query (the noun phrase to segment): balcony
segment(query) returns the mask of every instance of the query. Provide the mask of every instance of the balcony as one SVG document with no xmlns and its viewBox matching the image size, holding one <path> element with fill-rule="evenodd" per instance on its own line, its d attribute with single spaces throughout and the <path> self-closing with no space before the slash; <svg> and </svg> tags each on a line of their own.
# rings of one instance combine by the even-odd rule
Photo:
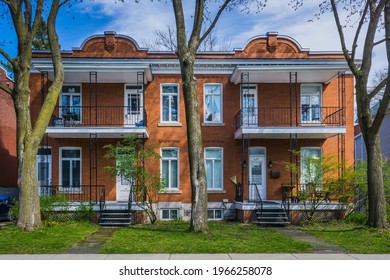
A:
<svg viewBox="0 0 390 280">
<path fill-rule="evenodd" d="M 276 139 L 286 139 L 290 137 L 290 134 L 297 134 L 298 138 L 305 139 L 323 139 L 331 137 L 340 133 L 346 133 L 345 125 L 343 125 L 344 109 L 337 107 L 301 106 L 303 107 L 254 107 L 241 109 L 235 116 L 235 139 L 248 136 L 253 138 Z"/>
<path fill-rule="evenodd" d="M 91 133 L 97 134 L 99 138 L 113 138 L 122 137 L 128 134 L 133 134 L 139 137 L 149 137 L 149 133 L 147 129 L 147 116 L 146 112 L 142 106 L 82 106 L 56 106 L 52 119 L 47 130 L 48 135 L 55 138 L 88 138 Z"/>
</svg>

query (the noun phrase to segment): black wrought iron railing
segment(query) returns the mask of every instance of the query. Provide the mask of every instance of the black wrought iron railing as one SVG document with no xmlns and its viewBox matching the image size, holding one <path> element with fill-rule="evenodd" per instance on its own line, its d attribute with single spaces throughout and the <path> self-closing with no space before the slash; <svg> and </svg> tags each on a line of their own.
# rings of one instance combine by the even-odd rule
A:
<svg viewBox="0 0 390 280">
<path fill-rule="evenodd" d="M 50 186 L 40 186 L 39 189 L 40 196 L 51 196 L 49 197 L 61 196 L 67 200 L 73 202 L 85 202 L 98 203 L 101 197 L 102 192 L 105 192 L 105 185 L 70 185 L 66 186 L 58 185 L 52 185 Z"/>
<path fill-rule="evenodd" d="M 258 127 L 281 126 L 292 126 L 308 124 L 332 126 L 341 126 L 343 117 L 342 119 L 344 109 L 337 107 L 302 106 L 297 108 L 285 107 L 261 107 L 243 108 L 235 115 L 235 128 L 237 129 L 241 127 Z"/>
<path fill-rule="evenodd" d="M 57 106 L 54 111 L 50 126 L 59 127 L 68 127 L 113 126 L 122 126 L 147 127 L 147 116 L 146 112 L 142 106 L 133 107 L 135 106 Z"/>
<path fill-rule="evenodd" d="M 105 189 L 104 187 L 101 191 L 100 197 L 99 200 L 99 209 L 101 213 L 105 208 L 106 200 L 105 192 Z"/>
</svg>

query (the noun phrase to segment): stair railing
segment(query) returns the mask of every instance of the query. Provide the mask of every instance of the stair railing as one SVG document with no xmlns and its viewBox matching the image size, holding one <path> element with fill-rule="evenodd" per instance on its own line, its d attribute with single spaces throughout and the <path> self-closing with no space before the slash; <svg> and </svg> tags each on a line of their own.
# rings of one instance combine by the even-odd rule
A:
<svg viewBox="0 0 390 280">
<path fill-rule="evenodd" d="M 260 193 L 258 189 L 257 184 L 249 184 L 253 186 L 254 186 L 255 190 L 256 194 L 257 192 L 258 200 L 255 200 L 256 206 L 256 208 L 257 210 L 260 205 L 260 213 L 262 216 L 263 210 L 263 203 Z"/>
<path fill-rule="evenodd" d="M 133 198 L 133 182 L 130 187 L 130 189 L 128 199 L 128 212 L 130 213 L 132 208 Z"/>
<path fill-rule="evenodd" d="M 105 192 L 105 188 L 103 188 L 101 192 L 101 194 L 99 200 L 99 207 L 100 213 L 104 210 L 106 205 Z"/>
</svg>

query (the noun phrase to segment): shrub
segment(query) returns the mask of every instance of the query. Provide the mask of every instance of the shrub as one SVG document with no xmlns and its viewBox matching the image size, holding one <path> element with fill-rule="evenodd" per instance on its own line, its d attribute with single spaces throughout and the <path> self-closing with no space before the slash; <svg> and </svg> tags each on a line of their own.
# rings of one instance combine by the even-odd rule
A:
<svg viewBox="0 0 390 280">
<path fill-rule="evenodd" d="M 367 223 L 367 215 L 358 213 L 351 213 L 346 219 L 347 222 L 356 224 L 363 225 Z"/>
</svg>

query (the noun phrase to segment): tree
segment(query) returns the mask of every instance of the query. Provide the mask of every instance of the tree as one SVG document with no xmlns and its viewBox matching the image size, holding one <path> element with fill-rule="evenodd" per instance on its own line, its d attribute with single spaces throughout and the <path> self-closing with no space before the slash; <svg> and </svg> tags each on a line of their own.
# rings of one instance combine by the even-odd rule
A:
<svg viewBox="0 0 390 280">
<path fill-rule="evenodd" d="M 34 39 L 32 43 L 32 46 L 34 50 L 49 50 L 50 48 L 50 44 L 48 36 L 47 27 L 48 29 L 46 21 L 42 18 L 41 19 L 38 26 L 37 31 L 34 37 Z"/>
<path fill-rule="evenodd" d="M 47 127 L 58 98 L 63 83 L 64 75 L 60 50 L 55 25 L 58 12 L 61 7 L 69 2 L 69 0 L 54 0 L 50 1 L 38 0 L 33 2 L 29 0 L 9 1 L 11 0 L 0 0 L 7 14 L 9 14 L 17 36 L 17 42 L 18 50 L 17 55 L 14 59 L 0 47 L 0 53 L 12 66 L 14 77 L 14 88 L 12 90 L 0 84 L 0 88 L 12 96 L 17 116 L 17 146 L 18 168 L 19 210 L 17 226 L 22 229 L 30 231 L 35 229 L 41 227 L 41 222 L 39 198 L 36 170 L 36 157 L 38 149 Z M 44 18 L 46 6 L 48 9 L 47 20 L 47 31 L 54 70 L 54 77 L 40 111 L 34 124 L 31 123 L 30 106 L 30 91 L 29 86 L 31 61 L 32 55 L 32 45 L 41 21 Z"/>
<path fill-rule="evenodd" d="M 373 53 L 375 47 L 383 43 L 385 44 L 388 64 L 390 64 L 390 0 L 324 0 L 320 6 L 320 11 L 317 16 L 323 15 L 326 11 L 331 11 L 335 20 L 343 54 L 355 79 L 356 98 L 358 119 L 361 129 L 367 152 L 367 174 L 368 196 L 368 222 L 369 226 L 379 228 L 384 228 L 388 227 L 386 212 L 386 203 L 385 198 L 382 165 L 382 157 L 379 134 L 379 130 L 383 120 L 390 101 L 390 79 L 388 79 L 390 69 L 388 66 L 386 78 L 381 81 L 370 93 L 367 86 L 372 65 Z M 341 21 L 339 10 L 341 9 L 348 12 L 347 23 L 349 23 L 354 16 L 358 16 L 356 30 L 350 51 L 347 47 L 345 35 L 345 27 Z M 370 109 L 370 101 L 380 92 L 383 87 L 384 89 L 383 99 L 375 116 L 372 116 Z M 356 58 L 356 54 L 358 46 L 358 41 L 363 32 L 365 33 L 364 43 L 362 47 L 362 54 L 361 64 Z M 380 29 L 384 29 L 385 36 L 382 40 L 376 41 L 376 35 Z M 297 7 L 303 4 L 303 0 L 293 0 Z M 366 25 L 366 29 L 362 27 Z"/>
<path fill-rule="evenodd" d="M 247 11 L 252 7 L 257 7 L 258 11 L 263 8 L 266 1 L 256 0 L 216 0 L 218 7 L 213 17 L 211 14 L 211 8 L 206 6 L 206 2 L 210 4 L 213 1 L 200 0 L 196 0 L 194 5 L 192 29 L 187 33 L 184 10 L 181 0 L 172 0 L 173 7 L 176 25 L 177 51 L 176 51 L 180 64 L 183 91 L 187 128 L 187 137 L 190 168 L 190 175 L 192 194 L 192 202 L 190 230 L 196 232 L 208 232 L 207 215 L 207 192 L 205 166 L 203 156 L 202 137 L 197 93 L 196 86 L 196 80 L 194 74 L 194 67 L 196 58 L 196 54 L 201 44 L 215 27 L 221 15 L 224 11 L 228 11 L 239 5 Z M 206 18 L 209 25 L 205 28 L 202 27 Z M 186 34 L 190 34 L 188 40 Z"/>
<path fill-rule="evenodd" d="M 163 190 L 164 185 L 162 181 L 159 173 L 149 171 L 147 168 L 146 163 L 154 159 L 159 159 L 160 155 L 154 151 L 154 147 L 151 146 L 145 147 L 140 139 L 133 138 L 126 138 L 115 146 L 110 144 L 105 146 L 106 152 L 104 157 L 113 160 L 111 165 L 104 168 L 106 170 L 110 172 L 113 177 L 119 176 L 128 182 L 131 186 L 130 195 L 134 195 L 134 200 L 140 208 L 144 209 L 148 216 L 149 220 L 153 225 L 157 219 L 157 208 L 159 195 Z"/>
<path fill-rule="evenodd" d="M 143 45 L 144 45 L 149 49 L 155 51 L 167 51 L 176 52 L 177 48 L 177 43 L 176 32 L 175 27 L 170 25 L 166 25 L 165 29 L 159 29 L 155 31 L 155 38 L 148 41 L 143 41 Z M 230 51 L 231 41 L 226 37 L 223 38 L 222 43 L 220 43 L 215 30 L 212 30 L 205 40 L 201 43 L 199 49 L 202 51 Z"/>
</svg>

